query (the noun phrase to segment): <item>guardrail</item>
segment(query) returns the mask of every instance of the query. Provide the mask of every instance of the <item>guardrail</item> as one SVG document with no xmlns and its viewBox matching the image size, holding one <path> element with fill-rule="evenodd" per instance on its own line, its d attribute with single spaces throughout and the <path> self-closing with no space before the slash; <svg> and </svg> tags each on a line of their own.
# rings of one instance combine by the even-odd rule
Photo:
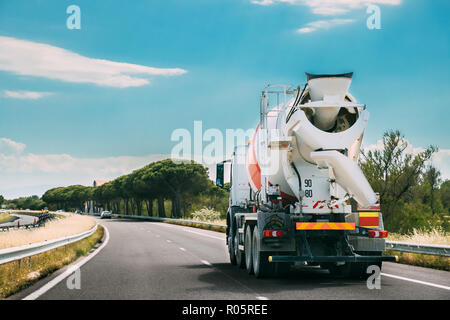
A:
<svg viewBox="0 0 450 320">
<path fill-rule="evenodd" d="M 450 257 L 450 246 L 446 245 L 434 245 L 428 244 L 424 245 L 422 244 L 412 243 L 393 241 L 386 241 L 386 248 L 397 251 L 416 253 L 435 255 Z"/>
<path fill-rule="evenodd" d="M 120 214 L 113 214 L 112 216 L 116 217 L 125 218 L 129 218 L 145 220 L 160 221 L 164 221 L 180 223 L 191 224 L 203 225 L 211 228 L 212 227 L 221 229 L 224 231 L 226 230 L 226 226 L 222 225 L 214 224 L 198 221 L 187 220 L 170 218 L 153 217 L 145 216 L 124 215 Z"/>
<path fill-rule="evenodd" d="M 412 243 L 401 242 L 395 241 L 386 241 L 386 248 L 397 251 L 426 254 L 432 255 L 436 255 L 448 257 L 450 256 L 450 246 L 446 245 L 428 245 Z M 215 224 L 208 223 L 197 221 L 187 220 L 168 218 L 155 217 L 143 216 L 125 215 L 119 214 L 113 214 L 112 216 L 123 218 L 128 218 L 145 220 L 160 221 L 169 221 L 190 224 L 196 224 L 205 225 L 211 227 L 221 228 L 222 230 L 226 230 L 226 226 Z"/>
<path fill-rule="evenodd" d="M 87 231 L 78 234 L 65 237 L 32 244 L 21 246 L 3 249 L 0 250 L 0 265 L 6 263 L 24 258 L 38 254 L 81 240 L 93 234 L 97 229 L 98 225 L 97 223 L 94 227 Z"/>
</svg>

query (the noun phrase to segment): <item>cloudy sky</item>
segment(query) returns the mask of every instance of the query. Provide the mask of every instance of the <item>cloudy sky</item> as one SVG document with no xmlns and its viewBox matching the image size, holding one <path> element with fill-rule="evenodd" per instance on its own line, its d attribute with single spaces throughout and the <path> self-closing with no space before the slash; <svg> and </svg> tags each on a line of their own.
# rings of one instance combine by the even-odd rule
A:
<svg viewBox="0 0 450 320">
<path fill-rule="evenodd" d="M 42 193 L 50 187 L 80 183 L 88 186 L 95 179 L 110 179 L 169 155 L 175 143 L 169 138 L 175 129 L 184 128 L 192 132 L 195 119 L 203 121 L 203 129 L 214 128 L 221 130 L 254 128 L 258 122 L 259 93 L 267 83 L 305 83 L 304 72 L 325 73 L 355 72 L 351 92 L 361 102 L 367 104 L 372 115 L 364 139 L 364 145 L 375 147 L 386 129 L 400 129 L 415 151 L 434 143 L 441 150 L 433 160 L 446 178 L 450 178 L 449 106 L 450 96 L 449 23 L 450 2 L 446 0 L 253 0 L 76 1 L 81 10 L 81 29 L 68 29 L 66 8 L 74 1 L 0 0 L 0 193 L 9 198 Z M 367 5 L 379 5 L 381 17 L 381 29 L 369 30 L 366 25 Z"/>
</svg>

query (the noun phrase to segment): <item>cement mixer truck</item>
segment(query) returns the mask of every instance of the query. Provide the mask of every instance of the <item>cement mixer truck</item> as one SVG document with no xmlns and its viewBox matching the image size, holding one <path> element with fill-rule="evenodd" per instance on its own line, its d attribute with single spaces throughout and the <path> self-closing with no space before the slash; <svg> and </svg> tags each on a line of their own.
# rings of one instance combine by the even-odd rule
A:
<svg viewBox="0 0 450 320">
<path fill-rule="evenodd" d="M 358 165 L 361 144 L 369 116 L 366 106 L 358 102 L 348 91 L 352 80 L 353 73 L 327 75 L 306 73 L 306 85 L 295 88 L 289 85 L 268 85 L 262 92 L 260 100 L 260 121 L 253 137 L 246 146 L 235 147 L 230 163 L 230 203 L 227 215 L 227 244 L 231 263 L 260 278 L 286 273 L 294 265 L 308 265 L 327 269 L 334 275 L 366 278 L 368 265 L 377 265 L 381 268 L 382 261 L 395 261 L 395 257 L 383 255 L 387 233 L 384 229 L 379 199 Z M 217 170 L 223 175 L 223 166 L 228 164 L 220 163 Z M 224 181 L 222 176 L 217 181 Z"/>
</svg>

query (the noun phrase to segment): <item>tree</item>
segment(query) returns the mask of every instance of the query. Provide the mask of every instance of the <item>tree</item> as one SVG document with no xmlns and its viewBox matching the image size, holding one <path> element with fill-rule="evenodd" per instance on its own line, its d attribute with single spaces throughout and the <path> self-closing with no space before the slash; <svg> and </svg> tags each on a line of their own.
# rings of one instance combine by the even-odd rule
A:
<svg viewBox="0 0 450 320">
<path fill-rule="evenodd" d="M 165 160 L 154 163 L 151 168 L 153 175 L 154 182 L 160 187 L 164 194 L 171 198 L 174 217 L 179 218 L 181 217 L 181 213 L 182 197 L 189 195 L 196 195 L 207 188 L 208 180 L 208 175 L 205 167 L 192 161 L 187 162 L 181 161 L 174 162 L 170 159 Z"/>
<path fill-rule="evenodd" d="M 420 152 L 415 155 L 408 151 L 408 143 L 400 132 L 391 130 L 383 134 L 383 149 L 365 152 L 362 149 L 362 156 L 360 160 L 360 164 L 364 173 L 375 192 L 379 192 L 381 199 L 381 208 L 386 225 L 393 230 L 398 230 L 403 227 L 401 225 L 400 213 L 404 204 L 413 201 L 414 188 L 418 186 L 423 178 L 426 164 L 437 149 L 435 146 L 431 146 Z"/>
<path fill-rule="evenodd" d="M 446 181 L 442 183 L 439 190 L 440 196 L 443 206 L 448 214 L 449 212 L 450 214 L 450 180 L 446 180 Z"/>
<path fill-rule="evenodd" d="M 438 193 L 436 192 L 439 188 L 441 181 L 440 177 L 441 173 L 436 168 L 431 165 L 427 168 L 427 169 L 424 175 L 424 179 L 426 183 L 430 186 L 430 191 L 429 195 L 430 199 L 430 203 L 431 209 L 433 214 L 440 211 L 439 209 L 440 199 L 437 199 Z"/>
<path fill-rule="evenodd" d="M 0 196 L 0 206 L 3 204 L 5 199 L 4 198 L 1 194 Z"/>
</svg>

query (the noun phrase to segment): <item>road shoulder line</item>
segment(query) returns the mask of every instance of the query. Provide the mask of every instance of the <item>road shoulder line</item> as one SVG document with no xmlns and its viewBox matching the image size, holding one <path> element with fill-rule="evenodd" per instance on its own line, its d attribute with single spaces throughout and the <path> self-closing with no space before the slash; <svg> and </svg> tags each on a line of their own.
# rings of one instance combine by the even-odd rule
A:
<svg viewBox="0 0 450 320">
<path fill-rule="evenodd" d="M 391 274 L 381 273 L 382 276 L 384 276 L 397 279 L 411 282 L 425 285 L 429 286 L 443 289 L 448 290 L 450 290 L 450 287 L 445 286 L 427 282 L 413 279 L 399 276 L 393 275 Z"/>
<path fill-rule="evenodd" d="M 37 290 L 23 298 L 22 300 L 34 300 L 38 298 L 54 287 L 70 275 L 76 270 L 82 267 L 86 263 L 96 256 L 109 242 L 109 231 L 104 225 L 100 225 L 105 229 L 105 239 L 101 246 L 99 247 L 93 252 L 80 261 L 75 263 L 71 265 L 61 274 L 47 283 Z"/>
</svg>

